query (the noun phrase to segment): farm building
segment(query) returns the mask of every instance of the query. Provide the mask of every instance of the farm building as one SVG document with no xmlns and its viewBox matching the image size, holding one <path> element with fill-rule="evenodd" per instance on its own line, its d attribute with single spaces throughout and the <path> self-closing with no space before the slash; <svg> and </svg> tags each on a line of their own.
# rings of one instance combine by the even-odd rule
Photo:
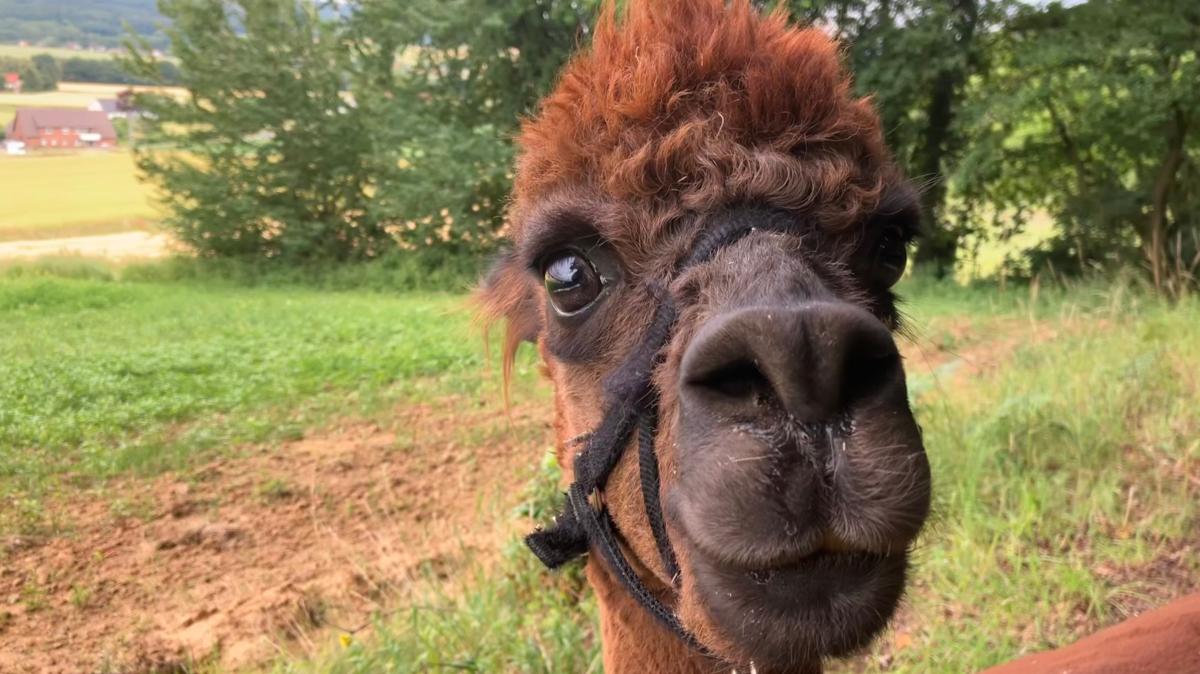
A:
<svg viewBox="0 0 1200 674">
<path fill-rule="evenodd" d="M 22 80 L 19 74 L 15 72 L 5 72 L 3 75 L 3 90 L 19 94 L 22 90 Z"/>
<path fill-rule="evenodd" d="M 106 113 L 79 109 L 26 108 L 16 110 L 15 116 L 6 131 L 6 141 L 23 143 L 26 149 L 85 148 L 91 147 L 108 148 L 117 145 L 117 134 Z"/>
<path fill-rule="evenodd" d="M 128 118 L 140 116 L 140 111 L 134 103 L 134 94 L 132 90 L 120 92 L 116 98 L 100 98 L 95 100 L 89 105 L 88 110 L 105 113 L 109 119 Z"/>
</svg>

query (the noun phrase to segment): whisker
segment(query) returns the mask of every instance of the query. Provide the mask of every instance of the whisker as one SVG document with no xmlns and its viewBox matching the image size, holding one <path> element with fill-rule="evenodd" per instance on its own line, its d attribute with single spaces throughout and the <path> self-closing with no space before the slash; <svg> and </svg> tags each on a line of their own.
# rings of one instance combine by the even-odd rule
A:
<svg viewBox="0 0 1200 674">
<path fill-rule="evenodd" d="M 730 458 L 730 463 L 738 463 L 756 461 L 764 460 L 772 458 L 773 454 L 764 454 L 764 455 L 744 457 L 740 458 Z"/>
</svg>

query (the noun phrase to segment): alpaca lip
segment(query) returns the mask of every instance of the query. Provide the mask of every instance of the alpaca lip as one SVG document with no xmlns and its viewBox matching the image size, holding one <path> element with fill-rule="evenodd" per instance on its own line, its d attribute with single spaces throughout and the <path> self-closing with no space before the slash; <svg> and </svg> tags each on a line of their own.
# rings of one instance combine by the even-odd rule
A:
<svg viewBox="0 0 1200 674">
<path fill-rule="evenodd" d="M 822 541 L 816 548 L 806 554 L 785 560 L 762 563 L 730 563 L 709 557 L 701 552 L 697 556 L 695 568 L 702 575 L 729 589 L 736 587 L 777 607 L 808 608 L 840 595 L 855 596 L 863 592 L 870 593 L 870 588 L 879 580 L 903 572 L 907 565 L 907 548 L 897 552 L 879 552 L 850 547 L 839 540 L 834 546 Z"/>
<path fill-rule="evenodd" d="M 796 538 L 797 544 L 789 550 L 783 550 L 772 556 L 734 560 L 719 554 L 712 554 L 692 540 L 697 553 L 707 558 L 708 562 L 714 566 L 730 571 L 743 572 L 754 578 L 761 578 L 779 571 L 800 570 L 843 563 L 889 557 L 897 550 L 906 550 L 907 546 L 877 548 L 854 544 L 829 531 L 814 530 Z"/>
<path fill-rule="evenodd" d="M 908 560 L 908 553 L 836 552 L 819 550 L 792 563 L 755 569 L 721 565 L 699 554 L 692 557 L 692 569 L 707 611 L 717 627 L 738 646 L 740 653 L 773 671 L 791 671 L 788 663 L 796 663 L 796 654 L 804 654 L 809 661 L 818 657 L 847 655 L 868 644 L 886 625 L 902 595 Z"/>
<path fill-rule="evenodd" d="M 762 585 L 771 583 L 790 574 L 818 574 L 850 572 L 855 574 L 872 569 L 885 562 L 888 555 L 859 551 L 835 551 L 822 548 L 794 562 L 757 568 L 747 568 L 742 571 L 756 583 Z"/>
<path fill-rule="evenodd" d="M 893 557 L 905 558 L 907 550 L 902 550 L 898 555 L 888 551 L 873 550 L 854 546 L 831 534 L 826 534 L 824 538 L 818 538 L 813 546 L 805 552 L 776 559 L 752 560 L 733 562 L 710 556 L 699 550 L 695 550 L 703 560 L 703 566 L 719 571 L 723 576 L 744 575 L 759 584 L 769 583 L 779 574 L 810 573 L 835 573 L 845 571 L 853 573 L 883 564 Z"/>
</svg>

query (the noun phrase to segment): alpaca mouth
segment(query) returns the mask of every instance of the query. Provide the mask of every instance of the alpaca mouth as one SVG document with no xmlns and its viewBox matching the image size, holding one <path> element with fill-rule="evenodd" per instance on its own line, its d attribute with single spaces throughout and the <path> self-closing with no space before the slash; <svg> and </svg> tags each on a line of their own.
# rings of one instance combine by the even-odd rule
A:
<svg viewBox="0 0 1200 674">
<path fill-rule="evenodd" d="M 787 671 L 829 656 L 845 656 L 865 646 L 885 627 L 902 595 L 907 568 L 908 551 L 889 553 L 819 549 L 803 557 L 783 564 L 758 567 L 723 564 L 698 553 L 691 558 L 698 588 L 711 618 L 743 655 L 771 671 Z"/>
<path fill-rule="evenodd" d="M 782 563 L 757 566 L 734 565 L 708 559 L 702 554 L 698 556 L 697 570 L 702 578 L 711 578 L 726 586 L 738 586 L 744 601 L 760 603 L 763 609 L 784 614 L 802 614 L 823 613 L 833 601 L 856 601 L 873 602 L 881 588 L 880 581 L 885 581 L 898 570 L 902 573 L 907 563 L 907 553 L 882 553 L 863 551 L 841 551 L 822 548 L 798 559 Z"/>
<path fill-rule="evenodd" d="M 843 597 L 852 600 L 866 588 L 869 592 L 872 578 L 886 568 L 896 556 L 861 551 L 855 552 L 841 552 L 820 550 L 797 561 L 780 565 L 746 569 L 741 572 L 756 586 L 762 588 L 760 593 L 764 602 L 781 611 L 819 611 L 829 602 L 836 598 Z M 900 555 L 901 564 L 904 557 Z"/>
</svg>

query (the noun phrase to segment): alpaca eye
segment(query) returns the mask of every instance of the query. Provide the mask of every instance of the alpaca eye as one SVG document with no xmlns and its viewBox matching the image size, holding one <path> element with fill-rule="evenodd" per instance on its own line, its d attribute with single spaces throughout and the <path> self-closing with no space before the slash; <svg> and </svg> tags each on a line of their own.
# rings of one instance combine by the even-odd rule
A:
<svg viewBox="0 0 1200 674">
<path fill-rule="evenodd" d="M 889 227 L 883 231 L 877 242 L 874 253 L 874 274 L 876 282 L 883 287 L 888 288 L 896 284 L 903 275 L 907 264 L 907 247 L 900 229 L 895 227 Z"/>
<path fill-rule="evenodd" d="M 577 251 L 571 250 L 564 250 L 549 257 L 543 269 L 544 283 L 552 305 L 561 315 L 568 316 L 576 314 L 587 308 L 599 297 L 605 282 L 589 259 Z"/>
</svg>

